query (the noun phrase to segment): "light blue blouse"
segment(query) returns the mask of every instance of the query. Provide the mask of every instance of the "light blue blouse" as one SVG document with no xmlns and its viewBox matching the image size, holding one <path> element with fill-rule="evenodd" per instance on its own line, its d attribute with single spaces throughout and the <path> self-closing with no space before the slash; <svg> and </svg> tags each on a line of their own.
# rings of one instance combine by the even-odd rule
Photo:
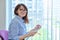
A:
<svg viewBox="0 0 60 40">
<path fill-rule="evenodd" d="M 13 19 L 12 20 L 9 26 L 8 39 L 15 40 L 19 40 L 19 38 L 22 34 L 23 35 L 27 33 L 26 30 L 27 32 L 26 27 L 26 26 L 23 19 L 18 16 L 17 16 Z"/>
</svg>

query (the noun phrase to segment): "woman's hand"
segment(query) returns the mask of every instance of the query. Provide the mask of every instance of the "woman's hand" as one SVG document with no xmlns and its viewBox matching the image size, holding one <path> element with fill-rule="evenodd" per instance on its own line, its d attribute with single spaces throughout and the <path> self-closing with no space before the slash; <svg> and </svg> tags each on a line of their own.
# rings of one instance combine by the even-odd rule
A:
<svg viewBox="0 0 60 40">
<path fill-rule="evenodd" d="M 29 31 L 28 35 L 30 36 L 34 36 L 37 32 L 34 32 L 34 29 L 33 29 Z"/>
<path fill-rule="evenodd" d="M 36 27 L 29 32 L 30 37 L 31 36 L 34 36 L 41 27 L 39 24 L 37 25 L 36 26 Z"/>
</svg>

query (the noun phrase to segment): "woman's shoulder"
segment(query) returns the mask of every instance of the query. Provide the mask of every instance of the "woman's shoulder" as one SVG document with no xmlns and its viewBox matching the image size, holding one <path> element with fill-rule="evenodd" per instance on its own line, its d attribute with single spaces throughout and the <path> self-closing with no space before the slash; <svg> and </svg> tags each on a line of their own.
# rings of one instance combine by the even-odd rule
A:
<svg viewBox="0 0 60 40">
<path fill-rule="evenodd" d="M 22 21 L 19 17 L 15 17 L 11 20 L 10 24 L 22 24 L 23 20 Z"/>
<path fill-rule="evenodd" d="M 13 18 L 10 23 L 9 26 L 11 28 L 17 26 L 19 26 L 19 22 L 15 19 L 17 18 Z"/>
<path fill-rule="evenodd" d="M 11 21 L 10 23 L 18 23 L 17 18 L 15 16 Z"/>
</svg>

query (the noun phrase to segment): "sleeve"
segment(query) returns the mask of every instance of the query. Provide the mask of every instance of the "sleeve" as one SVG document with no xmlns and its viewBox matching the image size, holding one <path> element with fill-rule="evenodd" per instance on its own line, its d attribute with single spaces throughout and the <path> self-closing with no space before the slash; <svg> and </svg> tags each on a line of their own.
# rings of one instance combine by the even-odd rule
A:
<svg viewBox="0 0 60 40">
<path fill-rule="evenodd" d="M 14 40 L 19 40 L 19 34 L 18 36 L 19 32 L 19 27 L 17 22 L 14 22 L 10 24 L 9 27 L 9 32 L 10 38 L 12 38 Z"/>
</svg>

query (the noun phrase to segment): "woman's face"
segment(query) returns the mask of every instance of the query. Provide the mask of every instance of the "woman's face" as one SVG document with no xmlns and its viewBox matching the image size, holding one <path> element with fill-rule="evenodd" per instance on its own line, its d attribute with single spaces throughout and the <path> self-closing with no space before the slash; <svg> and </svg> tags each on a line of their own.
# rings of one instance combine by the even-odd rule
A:
<svg viewBox="0 0 60 40">
<path fill-rule="evenodd" d="M 25 6 L 20 6 L 18 10 L 17 11 L 18 15 L 22 18 L 22 17 L 26 16 L 27 11 L 26 10 L 24 7 Z"/>
</svg>

